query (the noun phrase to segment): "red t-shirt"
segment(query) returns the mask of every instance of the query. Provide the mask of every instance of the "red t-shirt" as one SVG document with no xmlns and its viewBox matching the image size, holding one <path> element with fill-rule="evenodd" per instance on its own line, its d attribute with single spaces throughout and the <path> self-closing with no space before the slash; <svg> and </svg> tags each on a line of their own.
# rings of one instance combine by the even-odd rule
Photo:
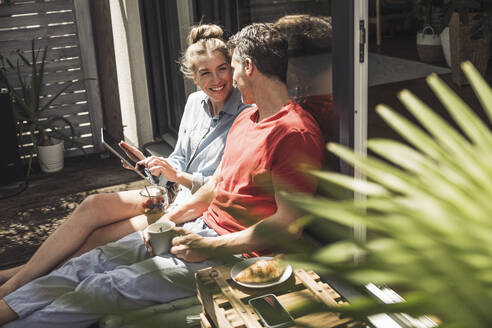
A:
<svg viewBox="0 0 492 328">
<path fill-rule="evenodd" d="M 331 94 L 323 94 L 321 95 L 314 95 L 299 97 L 296 101 L 306 110 L 313 116 L 319 125 L 324 137 L 325 141 L 326 142 L 330 141 L 331 133 L 330 128 L 330 124 L 332 124 L 332 121 L 336 119 L 336 116 L 333 110 L 333 99 Z"/>
<path fill-rule="evenodd" d="M 203 216 L 204 221 L 220 235 L 241 231 L 257 222 L 274 214 L 277 209 L 273 191 L 282 188 L 298 192 L 314 192 L 316 187 L 316 180 L 299 170 L 299 165 L 308 163 L 316 168 L 321 167 L 324 155 L 324 141 L 319 127 L 313 117 L 299 105 L 295 101 L 291 100 L 274 115 L 258 122 L 259 113 L 257 106 L 245 110 L 237 117 L 230 130 L 223 156 L 221 170 L 221 181 L 217 187 L 216 194 L 209 207 Z"/>
<path fill-rule="evenodd" d="M 319 95 L 312 95 L 300 97 L 295 100 L 312 115 L 319 125 L 326 143 L 331 142 L 337 132 L 338 126 L 343 125 L 342 121 L 344 120 L 343 116 L 340 113 L 335 111 L 333 107 L 333 99 L 331 94 L 323 94 Z M 328 169 L 332 169 L 336 168 L 336 157 L 332 154 L 325 152 L 325 164 Z"/>
</svg>

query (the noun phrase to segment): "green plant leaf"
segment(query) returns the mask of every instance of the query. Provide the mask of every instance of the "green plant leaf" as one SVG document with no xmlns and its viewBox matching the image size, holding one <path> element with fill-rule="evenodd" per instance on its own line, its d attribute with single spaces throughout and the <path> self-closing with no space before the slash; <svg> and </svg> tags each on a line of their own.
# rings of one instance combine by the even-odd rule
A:
<svg viewBox="0 0 492 328">
<path fill-rule="evenodd" d="M 412 145 L 434 159 L 441 159 L 446 156 L 445 152 L 441 149 L 439 145 L 421 129 L 403 117 L 384 105 L 378 105 L 376 108 L 376 112 L 397 132 L 407 141 Z"/>
<path fill-rule="evenodd" d="M 488 168 L 483 166 L 478 172 L 473 170 L 473 168 L 464 164 L 471 162 L 467 159 L 458 163 L 456 160 L 457 153 L 448 152 L 418 127 L 384 105 L 378 105 L 376 109 L 377 113 L 397 132 L 407 141 L 412 145 L 432 158 L 442 163 L 471 183 L 481 185 L 486 188 L 491 187 L 483 177 L 483 172 Z M 414 102 L 412 106 L 416 106 L 416 111 L 422 108 L 419 104 Z M 414 101 L 417 98 L 410 96 Z M 460 136 L 456 138 L 462 139 Z M 475 154 L 470 155 L 475 157 Z M 471 165 L 476 167 L 476 165 Z"/>
<path fill-rule="evenodd" d="M 330 143 L 328 145 L 328 149 L 348 163 L 361 170 L 374 182 L 378 183 L 385 188 L 394 192 L 412 192 L 419 193 L 421 192 L 419 188 L 421 184 L 411 176 L 384 162 L 373 158 L 368 158 L 356 154 L 351 150 L 346 147 L 339 145 Z"/>
<path fill-rule="evenodd" d="M 321 247 L 304 261 L 326 269 L 330 276 L 340 278 L 360 290 L 368 282 L 394 287 L 405 299 L 404 303 L 385 305 L 366 297 L 361 301 L 335 310 L 355 318 L 383 312 L 402 312 L 417 316 L 431 314 L 439 318 L 443 326 L 488 328 L 492 319 L 492 219 L 492 165 L 492 136 L 489 126 L 480 120 L 475 113 L 440 80 L 434 75 L 427 79 L 433 91 L 449 111 L 459 130 L 450 125 L 408 91 L 400 93 L 401 100 L 424 129 L 384 106 L 378 106 L 377 111 L 408 143 L 377 139 L 368 141 L 368 149 L 379 157 L 363 156 L 341 145 L 329 144 L 328 149 L 367 176 L 368 182 L 362 182 L 330 172 L 312 172 L 322 182 L 326 182 L 342 189 L 365 194 L 367 199 L 325 199 L 322 194 L 312 197 L 289 194 L 287 200 L 310 216 L 345 225 L 366 225 L 369 231 L 367 243 L 350 238 Z M 488 115 L 492 117 L 492 90 L 469 64 L 464 64 L 463 68 Z M 363 256 L 363 261 L 355 265 L 351 259 L 356 251 Z"/>
<path fill-rule="evenodd" d="M 321 171 L 311 171 L 312 174 L 320 179 L 320 181 L 325 181 L 330 182 L 336 185 L 341 186 L 352 191 L 361 193 L 366 195 L 381 196 L 387 195 L 388 193 L 386 189 L 377 184 L 361 180 L 358 180 L 354 178 L 331 172 Z"/>
<path fill-rule="evenodd" d="M 362 251 L 354 242 L 346 241 L 342 241 L 330 245 L 323 248 L 314 254 L 313 259 L 314 260 L 324 265 L 328 265 L 342 262 L 352 261 L 356 253 Z"/>
<path fill-rule="evenodd" d="M 345 201 L 341 202 L 337 201 L 333 201 L 323 198 L 311 198 L 304 195 L 294 194 L 282 192 L 282 197 L 284 197 L 295 206 L 317 217 L 329 219 L 340 224 L 351 227 L 355 224 L 366 224 L 374 229 L 379 229 L 379 225 L 375 222 L 371 222 L 371 218 L 365 216 L 365 210 L 360 208 L 354 207 L 350 208 L 345 204 L 353 201 Z"/>
<path fill-rule="evenodd" d="M 456 131 L 452 128 L 441 118 L 437 115 L 424 103 L 417 97 L 408 90 L 403 90 L 398 94 L 398 98 L 406 107 L 418 120 L 434 137 L 446 149 L 457 156 L 469 156 L 473 154 L 470 144 Z M 476 166 L 476 164 L 470 160 L 468 165 Z"/>
<path fill-rule="evenodd" d="M 488 128 L 477 116 L 463 100 L 457 96 L 455 92 L 442 81 L 435 73 L 426 78 L 429 85 L 459 126 L 464 131 L 471 141 L 485 150 L 489 150 L 492 149 L 492 138 Z"/>
<path fill-rule="evenodd" d="M 488 115 L 490 121 L 492 122 L 492 90 L 490 87 L 482 77 L 478 71 L 469 61 L 468 61 L 461 64 L 461 66 L 475 93 L 480 102 L 482 106 L 485 110 Z"/>
</svg>

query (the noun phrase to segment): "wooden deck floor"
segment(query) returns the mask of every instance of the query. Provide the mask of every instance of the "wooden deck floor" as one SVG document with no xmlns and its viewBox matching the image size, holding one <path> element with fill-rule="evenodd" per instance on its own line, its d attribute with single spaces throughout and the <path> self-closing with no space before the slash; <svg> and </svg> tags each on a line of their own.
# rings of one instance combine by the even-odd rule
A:
<svg viewBox="0 0 492 328">
<path fill-rule="evenodd" d="M 89 194 L 141 188 L 146 182 L 133 172 L 122 168 L 119 160 L 115 158 L 101 159 L 99 155 L 91 155 L 91 156 L 66 159 L 65 167 L 62 171 L 52 174 L 47 174 L 39 172 L 33 174 L 26 190 L 11 198 L 0 200 L 0 268 L 6 268 L 25 261 L 30 257 L 40 244 L 57 226 L 63 222 L 69 213 Z"/>
</svg>

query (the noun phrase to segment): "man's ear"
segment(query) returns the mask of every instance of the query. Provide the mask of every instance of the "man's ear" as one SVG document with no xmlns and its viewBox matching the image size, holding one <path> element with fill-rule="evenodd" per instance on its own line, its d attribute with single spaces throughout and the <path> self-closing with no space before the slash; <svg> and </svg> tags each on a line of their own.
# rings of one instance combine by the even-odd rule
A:
<svg viewBox="0 0 492 328">
<path fill-rule="evenodd" d="M 250 77 L 253 73 L 255 69 L 253 61 L 249 58 L 246 58 L 244 61 L 244 69 L 247 75 L 248 76 Z"/>
</svg>

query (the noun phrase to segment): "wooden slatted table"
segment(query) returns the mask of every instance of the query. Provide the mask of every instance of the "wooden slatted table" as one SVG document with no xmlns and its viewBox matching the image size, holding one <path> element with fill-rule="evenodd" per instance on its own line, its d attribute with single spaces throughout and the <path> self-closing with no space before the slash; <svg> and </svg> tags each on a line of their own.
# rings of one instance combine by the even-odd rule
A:
<svg viewBox="0 0 492 328">
<path fill-rule="evenodd" d="M 259 328 L 264 327 L 255 312 L 248 304 L 248 300 L 254 297 L 271 293 L 275 294 L 280 302 L 295 319 L 296 326 L 303 327 L 344 328 L 362 327 L 362 325 L 348 318 L 341 318 L 338 314 L 325 311 L 316 313 L 310 313 L 298 307 L 307 299 L 315 299 L 328 305 L 338 305 L 346 303 L 341 296 L 318 276 L 315 272 L 296 269 L 291 277 L 283 283 L 273 287 L 256 289 L 243 287 L 235 283 L 230 276 L 232 264 L 208 268 L 196 272 L 196 281 L 199 300 L 202 304 L 201 323 L 203 328 Z"/>
</svg>

